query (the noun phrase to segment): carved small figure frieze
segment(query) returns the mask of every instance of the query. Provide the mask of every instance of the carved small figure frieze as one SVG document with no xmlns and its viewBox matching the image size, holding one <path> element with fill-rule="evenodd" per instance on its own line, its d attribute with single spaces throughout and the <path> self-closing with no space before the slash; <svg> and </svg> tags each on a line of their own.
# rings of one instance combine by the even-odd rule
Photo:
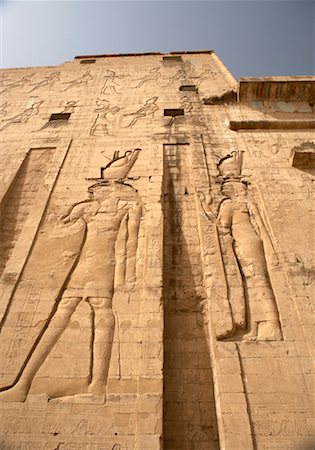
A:
<svg viewBox="0 0 315 450">
<path fill-rule="evenodd" d="M 138 82 L 135 86 L 132 87 L 132 89 L 136 89 L 141 87 L 145 84 L 151 82 L 155 82 L 159 79 L 161 75 L 160 71 L 160 67 L 154 67 L 150 69 L 147 74 L 140 78 L 133 81 Z"/>
<path fill-rule="evenodd" d="M 124 78 L 124 75 L 117 75 L 115 71 L 111 70 L 107 70 L 103 78 L 104 82 L 101 90 L 101 94 L 118 94 L 122 93 L 117 89 L 120 87 L 119 81 L 118 83 L 117 80 Z"/>
<path fill-rule="evenodd" d="M 0 128 L 0 132 L 4 131 L 4 130 L 13 125 L 18 124 L 24 124 L 28 122 L 32 117 L 38 115 L 40 105 L 45 101 L 38 101 L 33 103 L 32 107 L 27 108 L 17 115 L 7 119 L 2 120 L 8 122 Z"/>
<path fill-rule="evenodd" d="M 35 74 L 32 74 L 24 76 L 23 77 L 11 83 L 6 84 L 4 88 L 0 93 L 1 94 L 13 88 L 19 87 L 23 87 L 29 83 L 31 79 Z"/>
<path fill-rule="evenodd" d="M 52 72 L 49 76 L 45 77 L 44 78 L 43 80 L 36 83 L 32 83 L 29 85 L 34 87 L 32 89 L 28 91 L 29 93 L 34 91 L 42 87 L 44 87 L 49 86 L 49 87 L 53 86 L 54 83 L 60 80 L 60 72 Z"/>
<path fill-rule="evenodd" d="M 11 104 L 6 101 L 0 105 L 0 119 L 6 116 L 7 114 L 7 109 L 10 105 Z"/>
<path fill-rule="evenodd" d="M 93 124 L 90 130 L 90 136 L 101 136 L 109 134 L 108 128 L 108 124 L 110 121 L 112 116 L 116 115 L 120 111 L 121 107 L 120 109 L 117 105 L 111 106 L 107 99 L 97 99 L 96 102 L 97 108 L 93 111 L 97 114 Z"/>
<path fill-rule="evenodd" d="M 90 70 L 88 70 L 85 72 L 79 77 L 73 80 L 66 82 L 62 83 L 64 84 L 68 84 L 68 86 L 62 91 L 66 91 L 74 87 L 80 86 L 83 85 L 87 85 L 89 81 L 93 80 L 93 76 L 91 75 Z"/>
<path fill-rule="evenodd" d="M 129 114 L 125 114 L 125 116 L 133 116 L 133 118 L 131 122 L 126 126 L 128 127 L 132 127 L 141 119 L 146 118 L 151 116 L 153 118 L 155 113 L 159 108 L 157 104 L 156 103 L 158 99 L 159 98 L 155 96 L 150 98 L 145 101 L 144 105 L 135 112 Z"/>
</svg>

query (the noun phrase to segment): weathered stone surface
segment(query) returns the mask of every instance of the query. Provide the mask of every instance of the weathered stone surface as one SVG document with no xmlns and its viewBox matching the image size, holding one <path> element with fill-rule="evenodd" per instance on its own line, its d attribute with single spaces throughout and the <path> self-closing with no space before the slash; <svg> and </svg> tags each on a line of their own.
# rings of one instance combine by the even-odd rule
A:
<svg viewBox="0 0 315 450">
<path fill-rule="evenodd" d="M 314 369 L 312 364 L 314 303 L 314 77 L 243 78 L 238 84 L 212 51 L 162 54 L 85 56 L 55 67 L 1 70 L 0 139 L 1 144 L 0 227 L 0 447 L 7 450 L 183 450 L 187 449 L 228 450 L 305 450 L 314 446 Z"/>
</svg>

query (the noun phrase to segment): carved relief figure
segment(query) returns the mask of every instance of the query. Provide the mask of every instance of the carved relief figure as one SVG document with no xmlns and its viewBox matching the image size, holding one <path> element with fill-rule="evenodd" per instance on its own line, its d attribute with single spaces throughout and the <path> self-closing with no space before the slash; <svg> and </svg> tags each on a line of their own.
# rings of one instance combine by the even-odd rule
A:
<svg viewBox="0 0 315 450">
<path fill-rule="evenodd" d="M 154 81 L 157 81 L 160 77 L 161 76 L 159 67 L 154 67 L 149 70 L 149 71 L 145 76 L 139 79 L 133 80 L 135 81 L 139 81 L 139 83 L 135 86 L 131 88 L 133 89 L 139 88 L 141 87 L 146 83 Z"/>
<path fill-rule="evenodd" d="M 9 122 L 0 128 L 0 132 L 3 131 L 12 125 L 17 124 L 22 124 L 27 123 L 30 118 L 38 114 L 39 112 L 39 106 L 45 101 L 40 101 L 36 102 L 30 107 L 13 117 L 3 120 Z"/>
<path fill-rule="evenodd" d="M 62 91 L 66 91 L 76 86 L 82 85 L 86 85 L 89 81 L 93 80 L 93 76 L 91 75 L 90 70 L 88 70 L 82 74 L 82 76 L 73 80 L 68 82 L 64 82 L 64 84 L 68 84 L 68 86 Z"/>
<path fill-rule="evenodd" d="M 68 113 L 72 114 L 74 112 L 77 102 L 78 101 L 67 101 L 61 113 Z"/>
<path fill-rule="evenodd" d="M 120 108 L 116 106 L 110 106 L 110 104 L 107 100 L 103 99 L 96 99 L 96 103 L 98 107 L 94 111 L 97 115 L 92 126 L 90 130 L 90 136 L 100 136 L 108 134 L 108 120 L 109 122 L 108 116 L 112 116 L 116 114 L 120 111 Z"/>
<path fill-rule="evenodd" d="M 115 80 L 123 78 L 123 76 L 116 75 L 116 72 L 111 70 L 107 70 L 105 76 L 102 78 L 105 80 L 103 86 L 101 90 L 101 94 L 105 94 L 107 90 L 109 94 L 113 93 L 115 94 L 119 94 L 120 92 L 116 89 L 121 85 Z"/>
<path fill-rule="evenodd" d="M 172 76 L 168 78 L 168 83 L 163 87 L 168 87 L 172 85 L 174 82 L 178 81 L 182 81 L 186 80 L 187 75 L 185 67 L 181 67 L 177 69 L 176 73 Z"/>
<path fill-rule="evenodd" d="M 107 379 L 111 355 L 115 323 L 115 319 L 112 308 L 112 301 L 115 287 L 135 283 L 135 266 L 139 226 L 142 212 L 140 200 L 135 189 L 119 180 L 121 174 L 127 173 L 135 161 L 140 150 L 136 149 L 130 158 L 124 160 L 125 164 L 118 157 L 109 164 L 104 172 L 105 177 L 89 188 L 90 199 L 74 205 L 68 214 L 62 218 L 63 224 L 74 224 L 85 229 L 85 234 L 82 246 L 71 273 L 61 291 L 57 303 L 42 335 L 28 356 L 14 385 L 0 388 L 0 401 L 24 401 L 36 374 L 63 333 L 80 302 L 87 302 L 92 312 L 92 336 L 90 366 L 90 378 L 86 385 L 86 392 L 77 393 L 75 387 L 67 389 L 69 395 L 55 399 L 54 402 L 71 403 L 104 403 Z"/>
<path fill-rule="evenodd" d="M 9 105 L 10 107 L 10 103 L 9 103 L 5 101 L 5 102 L 1 104 L 3 105 L 0 105 L 0 120 L 3 116 L 4 118 L 7 114 L 7 109 Z"/>
<path fill-rule="evenodd" d="M 246 185 L 241 181 L 239 168 L 236 164 L 240 158 L 238 154 L 224 158 L 219 166 L 220 174 L 224 175 L 221 190 L 223 198 L 216 213 L 210 202 L 203 207 L 207 215 L 216 225 L 220 239 L 221 253 L 225 255 L 224 261 L 225 265 L 225 276 L 228 289 L 230 307 L 234 326 L 232 330 L 227 330 L 221 338 L 227 338 L 256 340 L 281 340 L 282 336 L 276 300 L 270 280 L 265 251 L 265 245 L 270 238 L 268 232 L 256 205 L 248 198 Z"/>
<path fill-rule="evenodd" d="M 41 87 L 46 86 L 50 86 L 50 87 L 56 82 L 60 80 L 60 72 L 53 72 L 48 76 L 43 78 L 45 79 L 41 81 L 36 83 L 32 83 L 31 86 L 35 86 L 28 92 L 32 92 Z"/>
<path fill-rule="evenodd" d="M 29 75 L 27 75 L 18 80 L 8 84 L 5 87 L 0 93 L 1 94 L 2 94 L 12 88 L 19 87 L 23 87 L 30 82 L 31 78 L 35 75 L 33 74 Z"/>
<path fill-rule="evenodd" d="M 127 125 L 127 127 L 131 127 L 135 125 L 139 119 L 140 119 L 151 116 L 153 118 L 156 111 L 159 109 L 156 103 L 158 99 L 158 97 L 152 97 L 145 101 L 144 105 L 134 113 L 126 114 L 126 116 L 134 116 L 134 117 L 131 122 Z"/>
<path fill-rule="evenodd" d="M 0 77 L 0 85 L 1 87 L 5 86 L 5 83 L 11 80 L 6 74 L 1 74 Z"/>
<path fill-rule="evenodd" d="M 184 94 L 181 98 L 180 108 L 184 109 L 185 113 L 191 113 L 193 109 L 193 105 L 192 96 L 187 94 L 185 96 Z"/>
<path fill-rule="evenodd" d="M 216 74 L 211 66 L 207 65 L 204 65 L 202 68 L 202 71 L 199 75 L 191 77 L 193 78 L 197 78 L 198 80 L 196 84 L 197 87 L 201 87 L 200 86 L 202 82 L 210 79 L 214 79 L 216 76 Z"/>
</svg>

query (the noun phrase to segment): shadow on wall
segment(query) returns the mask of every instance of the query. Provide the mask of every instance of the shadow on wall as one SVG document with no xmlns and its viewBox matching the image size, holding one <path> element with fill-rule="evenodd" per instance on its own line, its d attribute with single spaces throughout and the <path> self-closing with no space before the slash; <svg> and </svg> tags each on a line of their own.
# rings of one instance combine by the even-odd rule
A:
<svg viewBox="0 0 315 450">
<path fill-rule="evenodd" d="M 192 189 L 187 184 L 187 174 L 181 178 L 181 164 L 189 164 L 189 161 L 178 161 L 179 174 L 174 177 L 168 167 L 167 156 L 165 156 L 164 219 L 164 300 L 165 304 L 164 337 L 164 448 L 171 450 L 181 450 L 195 448 L 203 448 L 219 450 L 218 434 L 213 389 L 213 380 L 207 339 L 205 318 L 203 314 L 202 279 L 199 242 L 195 232 L 196 228 L 193 223 L 196 219 L 195 201 Z M 185 187 L 182 182 L 186 183 Z"/>
</svg>

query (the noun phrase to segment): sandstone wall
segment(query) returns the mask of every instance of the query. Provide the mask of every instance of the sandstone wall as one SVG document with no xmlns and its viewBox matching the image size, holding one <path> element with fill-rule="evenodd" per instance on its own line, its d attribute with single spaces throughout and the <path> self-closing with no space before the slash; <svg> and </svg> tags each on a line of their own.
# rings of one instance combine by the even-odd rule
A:
<svg viewBox="0 0 315 450">
<path fill-rule="evenodd" d="M 60 66 L 2 70 L 0 81 L 0 171 L 0 294 L 0 447 L 7 450 L 146 450 L 150 449 L 305 450 L 314 446 L 312 398 L 314 386 L 312 359 L 314 221 L 314 78 L 243 79 L 238 84 L 213 52 L 190 52 L 166 55 L 158 54 L 79 57 Z"/>
</svg>

